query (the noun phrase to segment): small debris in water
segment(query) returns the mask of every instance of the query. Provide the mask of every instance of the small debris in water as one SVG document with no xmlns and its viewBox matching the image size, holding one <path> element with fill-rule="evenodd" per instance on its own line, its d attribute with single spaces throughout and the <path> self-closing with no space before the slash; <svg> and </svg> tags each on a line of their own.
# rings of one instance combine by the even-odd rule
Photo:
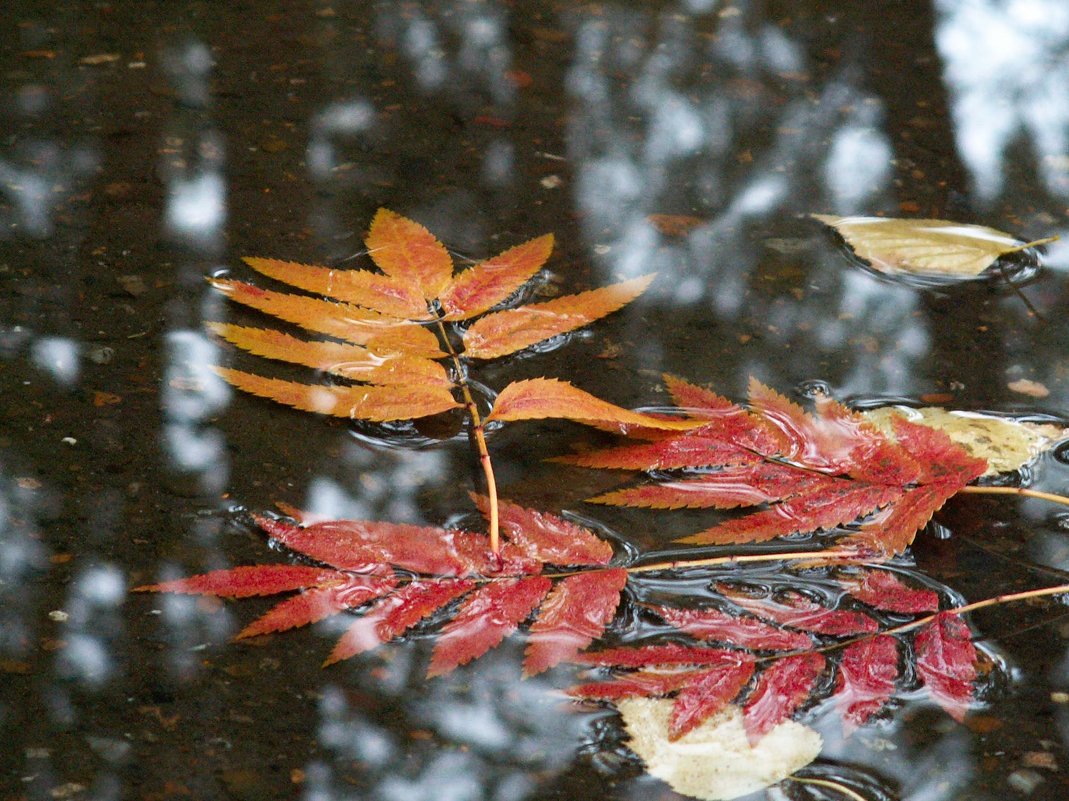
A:
<svg viewBox="0 0 1069 801">
<path fill-rule="evenodd" d="M 1007 388 L 1014 392 L 1037 398 L 1045 398 L 1050 394 L 1050 390 L 1042 383 L 1023 378 L 1008 383 Z"/>
</svg>

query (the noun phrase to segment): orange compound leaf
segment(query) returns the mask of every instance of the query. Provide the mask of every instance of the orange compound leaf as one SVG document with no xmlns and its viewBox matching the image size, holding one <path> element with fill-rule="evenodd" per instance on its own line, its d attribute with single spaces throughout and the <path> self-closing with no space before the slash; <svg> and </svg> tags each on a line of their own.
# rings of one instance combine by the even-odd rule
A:
<svg viewBox="0 0 1069 801">
<path fill-rule="evenodd" d="M 782 658 L 760 673 L 756 685 L 748 697 L 743 709 L 744 726 L 750 743 L 754 744 L 779 723 L 789 718 L 802 702 L 808 697 L 825 666 L 825 658 L 819 653 L 807 653 Z"/>
<path fill-rule="evenodd" d="M 533 304 L 489 314 L 474 323 L 464 335 L 465 355 L 470 358 L 491 359 L 513 353 L 550 338 L 582 327 L 621 308 L 642 293 L 653 279 L 653 274 L 573 295 L 560 297 L 543 303 Z"/>
<path fill-rule="evenodd" d="M 337 520 L 322 522 L 303 527 L 272 518 L 256 516 L 255 521 L 266 533 L 289 548 L 314 559 L 342 569 L 365 572 L 376 566 L 391 565 L 416 573 L 441 577 L 484 574 L 491 571 L 491 556 L 485 536 L 470 532 L 379 521 Z"/>
<path fill-rule="evenodd" d="M 939 611 L 939 596 L 934 590 L 910 587 L 902 582 L 893 572 L 886 570 L 865 570 L 860 580 L 855 576 L 841 577 L 840 582 L 854 598 L 876 609 L 899 614 L 918 614 Z"/>
<path fill-rule="evenodd" d="M 366 345 L 374 338 L 389 333 L 394 337 L 405 340 L 406 352 L 416 355 L 431 357 L 444 356 L 433 332 L 415 323 L 401 321 L 358 306 L 294 294 L 275 292 L 237 281 L 213 279 L 211 284 L 232 300 L 316 333 L 324 334 L 357 344 Z"/>
<path fill-rule="evenodd" d="M 541 605 L 537 618 L 530 628 L 523 670 L 525 676 L 535 675 L 571 658 L 602 634 L 614 615 L 623 589 L 628 579 L 627 570 L 615 568 L 576 574 L 559 581 Z"/>
<path fill-rule="evenodd" d="M 394 353 L 380 355 L 362 346 L 330 341 L 310 341 L 297 338 L 273 329 L 254 328 L 218 323 L 208 323 L 207 327 L 217 335 L 237 346 L 255 355 L 315 368 L 356 381 L 380 385 L 421 383 L 448 388 L 452 386 L 444 367 L 431 359 Z"/>
<path fill-rule="evenodd" d="M 899 674 L 897 641 L 887 634 L 853 642 L 844 649 L 840 662 L 834 697 L 840 711 L 845 735 L 849 735 L 885 706 L 894 691 Z"/>
<path fill-rule="evenodd" d="M 695 728 L 735 699 L 754 673 L 755 665 L 753 657 L 745 653 L 735 652 L 732 659 L 712 669 L 699 672 L 692 676 L 693 680 L 682 687 L 676 698 L 669 721 L 668 740 L 676 740 Z"/>
<path fill-rule="evenodd" d="M 775 623 L 808 632 L 835 637 L 841 637 L 875 633 L 878 629 L 878 622 L 868 615 L 848 610 L 830 609 L 798 593 L 786 593 L 780 601 L 757 597 L 719 584 L 717 588 L 722 595 L 747 612 Z"/>
<path fill-rule="evenodd" d="M 412 320 L 426 320 L 432 317 L 426 300 L 407 281 L 363 270 L 342 269 L 257 257 L 243 257 L 243 261 L 253 269 L 271 278 L 317 295 L 367 308 L 391 317 Z"/>
<path fill-rule="evenodd" d="M 301 410 L 339 417 L 380 422 L 420 418 L 440 413 L 460 406 L 447 388 L 425 384 L 408 384 L 396 386 L 355 385 L 351 386 L 314 385 L 264 377 L 228 368 L 215 367 L 215 372 L 232 385 L 242 390 Z"/>
<path fill-rule="evenodd" d="M 374 216 L 365 242 L 372 260 L 387 276 L 417 286 L 426 300 L 436 299 L 451 282 L 453 270 L 453 262 L 448 252 L 441 242 L 422 225 L 385 208 L 380 208 Z"/>
<path fill-rule="evenodd" d="M 266 564 L 245 566 L 213 571 L 191 577 L 136 587 L 134 592 L 166 592 L 205 595 L 227 598 L 241 598 L 274 594 L 344 581 L 349 578 L 348 574 L 333 569 L 296 565 Z"/>
<path fill-rule="evenodd" d="M 371 599 L 380 597 L 393 589 L 396 584 L 396 578 L 392 576 L 382 577 L 353 576 L 338 584 L 311 588 L 283 601 L 243 629 L 234 639 L 242 639 L 286 630 L 314 623 L 351 608 L 359 607 Z"/>
<path fill-rule="evenodd" d="M 487 421 L 511 421 L 556 418 L 591 424 L 612 425 L 624 430 L 629 426 L 639 426 L 658 429 L 677 430 L 692 428 L 699 424 L 689 420 L 677 418 L 664 418 L 633 412 L 598 398 L 566 382 L 555 379 L 539 378 L 514 382 L 506 386 L 499 394 Z"/>
<path fill-rule="evenodd" d="M 655 607 L 654 611 L 671 625 L 699 639 L 723 642 L 741 648 L 784 651 L 807 649 L 814 643 L 810 637 L 802 633 L 777 628 L 754 618 L 733 616 L 716 609 L 689 609 L 666 607 Z"/>
<path fill-rule="evenodd" d="M 881 507 L 899 500 L 903 494 L 899 488 L 867 484 L 841 479 L 830 479 L 827 485 L 797 495 L 774 505 L 770 509 L 732 520 L 678 541 L 691 544 L 716 545 L 765 541 L 793 533 L 835 528 L 871 513 Z"/>
<path fill-rule="evenodd" d="M 422 620 L 475 588 L 476 583 L 469 579 L 446 579 L 426 581 L 412 581 L 378 603 L 369 611 L 354 621 L 336 644 L 324 666 L 335 663 L 372 649 L 395 638 Z"/>
<path fill-rule="evenodd" d="M 550 233 L 511 248 L 456 275 L 449 286 L 440 294 L 439 301 L 446 320 L 463 320 L 479 315 L 507 299 L 540 270 L 550 255 L 553 245 L 553 237 Z"/>
<path fill-rule="evenodd" d="M 501 499 L 498 508 L 501 528 L 506 534 L 510 544 L 525 556 L 538 562 L 559 565 L 582 565 L 595 566 L 608 564 L 614 552 L 610 543 L 598 537 L 588 529 L 558 516 L 527 508 L 506 500 Z M 476 504 L 484 515 L 489 514 L 489 503 L 485 496 L 473 495 Z"/>
<path fill-rule="evenodd" d="M 939 614 L 928 624 L 919 630 L 915 637 L 917 673 L 933 700 L 957 721 L 962 722 L 973 698 L 973 683 L 976 678 L 977 652 L 973 644 L 968 626 L 956 615 L 946 612 Z"/>
<path fill-rule="evenodd" d="M 499 644 L 504 637 L 516 629 L 521 622 L 530 615 L 550 590 L 552 582 L 544 576 L 527 577 L 494 581 L 482 586 L 468 597 L 452 620 L 443 628 L 436 643 L 427 675 L 432 677 L 444 674 L 482 655 Z"/>
</svg>

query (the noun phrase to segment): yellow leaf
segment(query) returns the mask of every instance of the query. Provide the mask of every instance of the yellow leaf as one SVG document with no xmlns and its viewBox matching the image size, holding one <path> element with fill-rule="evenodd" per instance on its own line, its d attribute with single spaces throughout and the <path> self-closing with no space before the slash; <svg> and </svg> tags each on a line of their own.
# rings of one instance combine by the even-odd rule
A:
<svg viewBox="0 0 1069 801">
<path fill-rule="evenodd" d="M 651 274 L 623 282 L 537 304 L 533 304 L 489 314 L 472 325 L 464 335 L 465 355 L 472 358 L 490 359 L 513 353 L 554 336 L 574 330 L 617 310 L 642 293 L 655 276 Z"/>
<path fill-rule="evenodd" d="M 216 323 L 207 323 L 210 330 L 235 345 L 256 355 L 311 367 L 356 381 L 381 385 L 424 383 L 447 388 L 453 386 L 443 366 L 429 359 L 395 353 L 381 354 L 362 346 L 330 341 L 315 341 L 303 340 L 276 330 L 255 328 Z"/>
<path fill-rule="evenodd" d="M 678 793 L 705 801 L 725 801 L 743 796 L 777 783 L 813 761 L 819 754 L 823 744 L 820 734 L 813 729 L 793 721 L 779 723 L 752 747 L 748 741 L 740 708 L 732 704 L 677 740 L 669 740 L 668 731 L 673 699 L 629 698 L 616 702 L 629 736 L 628 746 L 643 759 L 650 774 L 666 782 Z"/>
<path fill-rule="evenodd" d="M 384 422 L 429 416 L 460 406 L 447 389 L 423 384 L 392 386 L 359 385 L 350 387 L 304 384 L 285 380 L 268 378 L 228 368 L 215 367 L 215 371 L 229 383 L 245 391 L 301 410 L 345 418 Z"/>
<path fill-rule="evenodd" d="M 1053 241 L 1055 237 L 1024 243 L 996 229 L 941 220 L 864 217 L 843 217 L 813 214 L 813 218 L 835 229 L 861 258 L 869 262 L 874 269 L 891 274 L 903 272 L 921 275 L 952 277 L 971 277 L 980 274 L 1001 256 Z"/>
</svg>

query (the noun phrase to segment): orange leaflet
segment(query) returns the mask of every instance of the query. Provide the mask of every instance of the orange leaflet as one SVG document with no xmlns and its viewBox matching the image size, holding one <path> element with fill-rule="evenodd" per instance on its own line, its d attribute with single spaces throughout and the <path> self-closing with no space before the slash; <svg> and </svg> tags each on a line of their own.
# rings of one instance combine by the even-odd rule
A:
<svg viewBox="0 0 1069 801">
<path fill-rule="evenodd" d="M 247 392 L 276 401 L 300 410 L 347 418 L 357 418 L 380 422 L 408 419 L 439 413 L 460 406 L 447 388 L 430 385 L 378 386 L 370 385 L 341 386 L 311 385 L 279 379 L 273 379 L 227 368 L 215 368 L 216 372 L 229 383 Z"/>
<path fill-rule="evenodd" d="M 498 396 L 488 420 L 508 421 L 559 418 L 590 424 L 610 425 L 623 430 L 630 426 L 639 426 L 658 429 L 673 430 L 690 429 L 702 424 L 693 420 L 677 418 L 665 418 L 633 412 L 600 399 L 566 382 L 555 379 L 538 378 L 514 382 L 505 387 Z"/>
<path fill-rule="evenodd" d="M 452 260 L 447 250 L 423 225 L 384 208 L 378 210 L 372 221 L 369 232 L 365 240 L 371 259 L 387 276 L 415 283 L 428 301 L 436 298 L 450 283 L 453 270 Z"/>
<path fill-rule="evenodd" d="M 273 329 L 263 329 L 208 322 L 208 328 L 218 336 L 255 355 L 307 366 L 349 379 L 377 385 L 420 383 L 448 388 L 453 385 L 442 365 L 428 358 L 400 353 L 378 353 L 363 346 L 324 340 L 303 340 Z"/>
<path fill-rule="evenodd" d="M 620 283 L 545 302 L 492 313 L 482 318 L 469 328 L 464 336 L 465 355 L 471 358 L 490 359 L 513 353 L 550 338 L 582 327 L 621 308 L 643 292 L 655 276 L 648 275 Z"/>
<path fill-rule="evenodd" d="M 457 274 L 450 285 L 443 291 L 439 299 L 445 320 L 463 320 L 479 315 L 507 299 L 540 270 L 548 258 L 553 247 L 553 235 L 547 234 L 517 246 Z"/>
</svg>

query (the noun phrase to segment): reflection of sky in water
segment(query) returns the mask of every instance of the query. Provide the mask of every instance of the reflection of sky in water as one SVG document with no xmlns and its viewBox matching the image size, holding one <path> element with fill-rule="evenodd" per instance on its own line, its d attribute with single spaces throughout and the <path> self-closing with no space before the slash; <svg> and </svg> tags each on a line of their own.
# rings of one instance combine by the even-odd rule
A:
<svg viewBox="0 0 1069 801">
<path fill-rule="evenodd" d="M 1061 0 L 939 0 L 940 19 L 936 32 L 937 46 L 945 64 L 945 80 L 950 87 L 958 148 L 971 173 L 978 196 L 989 204 L 998 197 L 1006 178 L 1008 149 L 1018 143 L 1030 148 L 1036 174 L 1050 194 L 1063 197 L 1069 194 L 1069 97 L 1065 90 L 1069 82 L 1069 6 Z"/>
</svg>

